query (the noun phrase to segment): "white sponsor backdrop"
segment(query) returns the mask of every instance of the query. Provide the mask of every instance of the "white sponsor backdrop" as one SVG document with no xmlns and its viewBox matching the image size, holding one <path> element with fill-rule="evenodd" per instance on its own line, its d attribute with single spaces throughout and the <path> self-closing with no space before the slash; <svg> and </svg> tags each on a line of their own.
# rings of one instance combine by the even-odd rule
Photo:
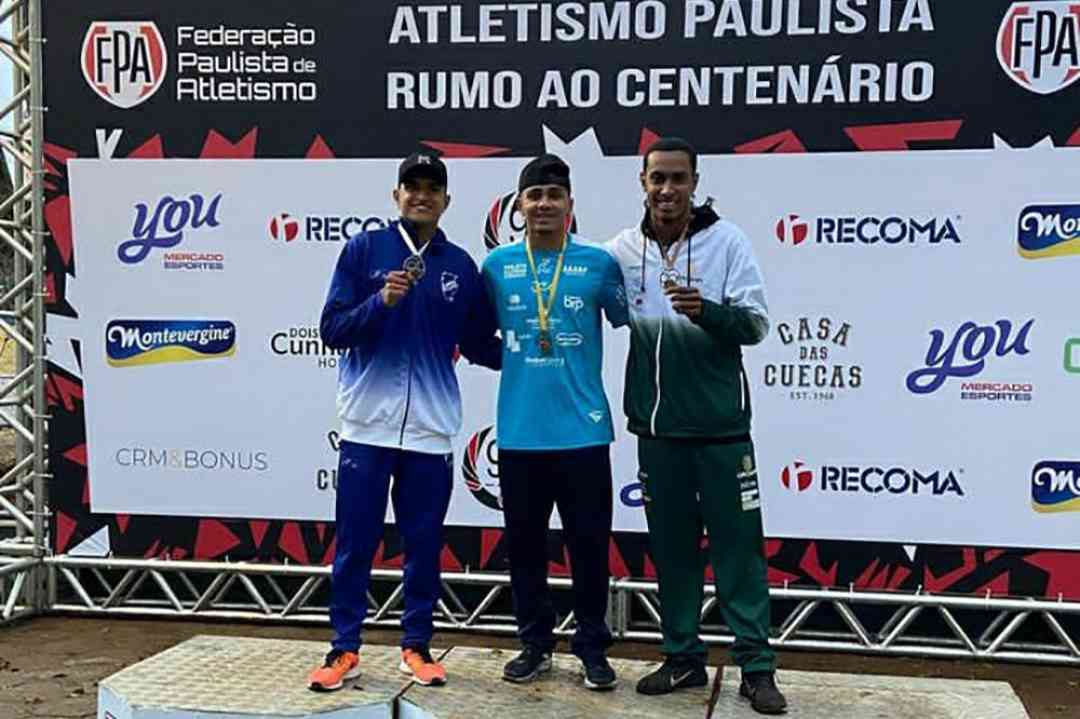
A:
<svg viewBox="0 0 1080 719">
<path fill-rule="evenodd" d="M 1031 467 L 1043 459 L 1080 459 L 1076 423 L 1080 383 L 1062 369 L 1064 341 L 1080 329 L 1072 304 L 1080 256 L 1027 261 L 1016 252 L 1018 214 L 1028 204 L 1077 202 L 1080 168 L 1075 150 L 1030 150 L 702 157 L 699 201 L 707 195 L 751 237 L 766 278 L 773 326 L 766 341 L 744 353 L 752 385 L 757 450 L 767 532 L 772 536 L 1080 548 L 1080 523 L 1072 513 L 1038 514 L 1030 506 Z M 311 356 L 272 353 L 271 336 L 294 327 L 315 327 L 340 243 L 306 241 L 302 218 L 309 216 L 393 216 L 390 194 L 397 163 L 389 160 L 125 161 L 74 160 L 70 163 L 82 333 L 92 511 L 178 515 L 329 519 L 334 509 L 330 478 L 337 459 L 326 434 L 338 425 L 333 413 L 336 372 Z M 106 364 L 104 327 L 112 319 L 225 319 L 237 324 L 236 354 L 228 358 L 116 368 Z M 604 158 L 590 133 L 571 144 L 547 143 L 572 164 L 580 233 L 602 241 L 641 218 L 640 158 Z M 1013 337 L 1032 319 L 1025 353 L 989 354 L 977 375 L 949 378 L 936 392 L 916 395 L 905 386 L 907 374 L 925 366 L 931 329 L 943 330 L 947 347 L 963 322 L 989 326 L 1000 320 L 1011 321 Z M 513 189 L 522 159 L 450 160 L 452 204 L 443 224 L 452 240 L 484 259 L 483 226 L 493 200 Z M 221 196 L 218 226 L 187 230 L 176 248 L 154 248 L 143 262 L 127 265 L 116 258 L 118 245 L 132 236 L 136 203 L 192 195 Z M 492 423 L 497 375 L 461 362 L 465 424 L 455 446 L 455 488 L 449 523 L 498 527 L 501 515 L 477 501 L 464 485 L 461 464 L 469 436 Z M 814 235 L 818 217 L 896 217 L 953 226 L 960 241 L 862 244 L 819 244 Z M 269 468 L 263 472 L 126 467 L 116 463 L 118 451 L 133 448 L 267 453 Z M 645 529 L 642 511 L 617 499 L 636 482 L 635 446 L 619 422 L 614 453 L 617 530 Z M 822 365 L 849 378 L 858 367 L 859 387 L 785 387 L 765 382 L 784 365 Z M 615 417 L 621 418 L 622 378 L 627 332 L 608 331 L 604 377 Z M 963 400 L 961 381 L 1032 384 L 1031 401 Z M 833 336 L 847 323 L 845 346 L 822 340 L 783 342 L 778 325 L 797 329 L 800 318 L 829 321 Z M 166 271 L 162 256 L 171 251 L 223 253 L 221 271 Z M 939 471 L 941 495 L 928 482 L 899 493 L 881 488 L 883 473 L 896 468 L 925 475 Z M 290 243 L 270 238 L 270 219 L 283 212 L 301 219 L 300 237 Z M 813 474 L 804 491 L 780 482 L 783 468 L 799 461 Z M 849 483 L 822 484 L 827 467 L 848 467 Z M 791 244 L 800 220 L 808 224 L 806 241 Z M 788 242 L 778 240 L 777 222 L 787 217 Z M 903 490 L 904 474 L 891 472 L 890 487 Z M 967 345 L 977 350 L 991 338 L 987 335 Z"/>
</svg>

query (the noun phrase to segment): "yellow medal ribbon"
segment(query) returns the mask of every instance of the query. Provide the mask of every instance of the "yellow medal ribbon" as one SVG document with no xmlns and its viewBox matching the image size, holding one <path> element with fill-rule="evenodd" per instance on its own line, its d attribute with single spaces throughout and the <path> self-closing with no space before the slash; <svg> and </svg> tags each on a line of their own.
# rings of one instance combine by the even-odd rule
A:
<svg viewBox="0 0 1080 719">
<path fill-rule="evenodd" d="M 545 354 L 550 351 L 550 342 L 549 319 L 557 293 L 558 284 L 560 280 L 567 240 L 567 235 L 564 236 L 549 289 L 547 301 L 544 300 L 538 271 L 527 236 L 524 239 L 527 257 L 533 277 L 533 285 L 537 300 L 537 308 L 540 333 L 539 341 L 542 350 Z"/>
</svg>

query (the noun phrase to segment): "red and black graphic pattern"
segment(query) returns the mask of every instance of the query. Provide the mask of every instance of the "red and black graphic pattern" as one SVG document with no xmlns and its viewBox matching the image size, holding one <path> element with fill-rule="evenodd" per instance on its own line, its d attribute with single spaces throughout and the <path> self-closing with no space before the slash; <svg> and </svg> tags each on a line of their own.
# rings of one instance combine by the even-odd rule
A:
<svg viewBox="0 0 1080 719">
<path fill-rule="evenodd" d="M 386 46 L 394 3 L 313 3 L 303 8 L 282 0 L 257 3 L 161 3 L 148 13 L 111 0 L 87 4 L 59 0 L 45 4 L 46 182 L 46 286 L 48 310 L 53 321 L 50 355 L 74 358 L 74 362 L 50 362 L 48 374 L 50 489 L 54 551 L 65 553 L 105 527 L 115 556 L 326 564 L 335 556 L 335 526 L 326 522 L 94 514 L 90 511 L 83 390 L 79 369 L 81 347 L 54 331 L 60 319 L 77 318 L 79 308 L 67 290 L 78 269 L 71 224 L 66 162 L 72 158 L 98 155 L 98 131 L 121 131 L 113 158 L 315 158 L 400 157 L 424 147 L 451 158 L 529 157 L 544 150 L 544 128 L 567 140 L 592 128 L 607 155 L 636 155 L 663 132 L 688 137 L 704 153 L 780 153 L 992 148 L 996 137 L 1017 148 L 1047 139 L 1059 146 L 1080 146 L 1080 82 L 1052 95 L 1036 96 L 1017 85 L 999 69 L 993 40 L 1010 1 L 936 3 L 933 34 L 803 38 L 797 44 L 781 38 L 754 38 L 742 43 L 683 42 L 684 62 L 745 64 L 745 54 L 762 63 L 819 62 L 835 53 L 870 59 L 926 58 L 936 63 L 935 93 L 928 102 L 724 108 L 619 108 L 606 104 L 594 109 L 423 112 L 385 110 L 385 70 L 431 67 L 491 68 L 493 55 L 479 47 L 447 47 Z M 102 101 L 81 77 L 79 54 L 85 32 L 94 20 L 154 20 L 171 53 L 179 24 L 285 27 L 286 23 L 318 27 L 317 57 L 321 73 L 319 102 L 303 104 L 177 103 L 170 80 L 140 107 L 125 112 Z M 1047 597 L 1080 599 L 1080 553 L 999 548 L 773 539 L 766 541 L 772 583 L 780 584 Z M 445 570 L 507 570 L 507 556 L 501 529 L 449 528 L 442 559 Z M 646 535 L 625 533 L 611 538 L 611 568 L 614 576 L 655 577 Z M 590 48 L 594 65 L 606 69 L 670 62 L 661 50 L 645 53 L 639 44 L 615 42 Z M 514 48 L 524 72 L 577 64 L 576 53 L 553 53 L 550 45 Z M 391 526 L 375 557 L 377 567 L 401 567 L 401 541 Z M 489 247 L 499 241 L 499 224 L 511 210 L 512 194 L 496 201 L 485 228 Z M 569 562 L 557 531 L 548 539 L 553 574 L 566 574 Z"/>
<path fill-rule="evenodd" d="M 99 515 L 90 512 L 81 378 L 56 365 L 50 365 L 47 393 L 51 417 L 50 462 L 54 478 L 50 494 L 54 515 L 55 552 L 65 552 L 106 526 L 115 556 L 325 564 L 332 561 L 335 549 L 333 523 L 253 519 L 240 520 L 142 515 Z M 770 583 L 782 585 L 855 587 L 861 589 L 910 590 L 1020 596 L 1080 598 L 1080 552 L 921 545 L 914 548 L 886 543 L 773 539 L 766 541 Z M 50 144 L 48 150 L 49 312 L 63 316 L 77 316 L 64 294 L 65 278 L 75 274 L 64 163 L 76 153 Z M 501 529 L 449 528 L 442 556 L 444 571 L 507 571 L 508 561 Z M 944 142 L 954 136 L 960 121 L 945 121 L 928 126 L 924 123 L 846 128 L 859 149 L 887 149 L 933 137 Z M 655 578 L 655 569 L 649 557 L 646 534 L 616 533 L 610 543 L 610 562 L 613 576 Z M 208 132 L 200 158 L 255 157 L 258 130 L 254 127 L 234 142 L 217 132 Z M 797 134 L 790 130 L 735 147 L 736 152 L 807 152 Z M 400 569 L 403 559 L 400 537 L 391 525 L 376 555 L 376 566 Z M 550 568 L 553 575 L 567 575 L 570 563 L 558 531 L 549 536 Z M 162 137 L 155 134 L 131 151 L 127 157 L 163 157 Z M 311 158 L 334 157 L 323 138 L 315 136 L 303 156 Z M 450 148 L 468 154 L 468 147 L 433 143 L 451 158 Z M 640 132 L 642 149 L 657 134 L 647 127 Z M 1070 140 L 1080 145 L 1080 129 Z M 77 342 L 71 351 L 79 358 Z"/>
</svg>

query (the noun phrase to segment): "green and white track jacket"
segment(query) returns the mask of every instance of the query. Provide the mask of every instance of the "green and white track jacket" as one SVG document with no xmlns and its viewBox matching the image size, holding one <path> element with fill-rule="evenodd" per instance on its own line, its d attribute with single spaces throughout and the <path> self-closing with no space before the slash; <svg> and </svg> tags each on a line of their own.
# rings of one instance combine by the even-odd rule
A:
<svg viewBox="0 0 1080 719">
<path fill-rule="evenodd" d="M 621 231 L 607 246 L 622 267 L 631 313 L 631 343 L 625 377 L 624 405 L 629 431 L 640 436 L 676 438 L 732 438 L 749 433 L 751 418 L 749 385 L 742 361 L 742 347 L 763 341 L 769 328 L 764 281 L 747 236 L 734 224 L 717 216 L 708 206 L 695 208 L 688 236 L 668 250 L 678 284 L 699 289 L 704 299 L 703 313 L 693 321 L 675 312 L 663 291 L 661 272 L 665 267 L 657 241 L 648 238 L 647 218 L 638 226 Z"/>
</svg>

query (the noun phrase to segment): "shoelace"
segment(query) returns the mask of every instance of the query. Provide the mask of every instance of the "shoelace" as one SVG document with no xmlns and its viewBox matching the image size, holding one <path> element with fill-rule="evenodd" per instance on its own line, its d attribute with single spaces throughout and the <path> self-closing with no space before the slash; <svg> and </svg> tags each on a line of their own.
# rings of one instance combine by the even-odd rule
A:
<svg viewBox="0 0 1080 719">
<path fill-rule="evenodd" d="M 748 682 L 755 691 L 764 688 L 778 689 L 774 679 L 770 674 L 751 678 Z"/>
<path fill-rule="evenodd" d="M 694 665 L 676 661 L 668 660 L 662 668 L 666 671 L 669 680 L 677 675 L 684 674 L 694 671 Z"/>
<path fill-rule="evenodd" d="M 332 652 L 325 657 L 324 667 L 333 668 L 344 661 L 347 662 L 346 656 L 346 652 Z"/>
<path fill-rule="evenodd" d="M 428 650 L 408 649 L 407 653 L 417 656 L 425 663 L 431 664 L 436 663 Z"/>
</svg>

